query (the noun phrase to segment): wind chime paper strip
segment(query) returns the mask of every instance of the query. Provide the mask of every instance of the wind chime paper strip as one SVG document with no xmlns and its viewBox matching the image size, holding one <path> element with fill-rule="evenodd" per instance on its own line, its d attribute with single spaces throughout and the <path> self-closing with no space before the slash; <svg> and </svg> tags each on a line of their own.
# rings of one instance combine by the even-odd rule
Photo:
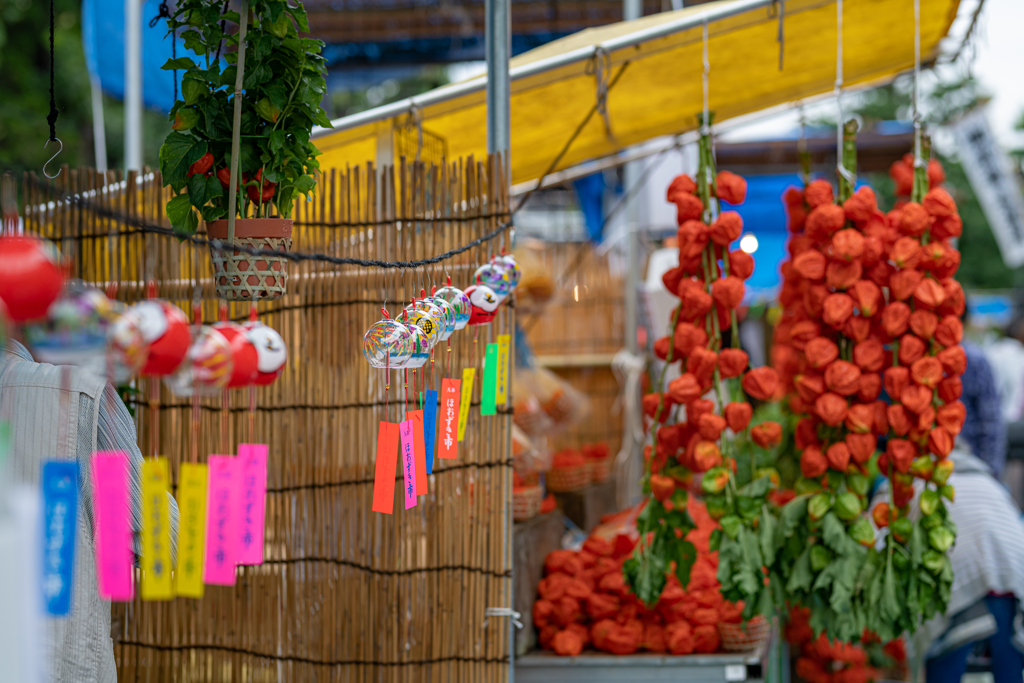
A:
<svg viewBox="0 0 1024 683">
<path fill-rule="evenodd" d="M 372 511 L 389 514 L 393 514 L 394 500 L 395 476 L 397 464 L 397 453 L 399 445 L 399 424 L 381 421 L 379 425 L 375 466 Z"/>
<path fill-rule="evenodd" d="M 204 593 L 203 574 L 206 524 L 207 520 L 207 464 L 182 463 L 180 469 L 177 500 L 180 513 L 180 526 L 178 548 L 178 562 L 175 575 L 176 579 L 176 590 L 179 597 L 202 598 Z"/>
<path fill-rule="evenodd" d="M 464 441 L 472 398 L 472 394 L 475 376 L 475 368 L 465 368 L 463 371 L 463 376 L 461 384 L 461 396 L 459 412 L 458 435 L 458 442 Z"/>
<path fill-rule="evenodd" d="M 441 390 L 441 417 L 438 444 L 438 458 L 443 459 L 456 459 L 457 453 L 459 430 L 459 401 L 461 381 L 456 379 L 443 379 Z"/>
<path fill-rule="evenodd" d="M 423 424 L 424 436 L 426 471 L 428 475 L 433 474 L 435 451 L 435 447 L 437 440 L 437 429 L 438 393 L 434 390 L 427 390 L 425 398 Z"/>
<path fill-rule="evenodd" d="M 142 553 L 141 564 L 143 570 L 141 592 L 143 600 L 170 600 L 173 596 L 173 587 L 171 570 L 171 546 L 168 489 L 168 466 L 167 459 L 163 457 L 143 459 L 141 474 L 142 482 Z"/>
<path fill-rule="evenodd" d="M 423 422 L 423 410 L 417 410 L 415 411 L 407 411 L 406 415 L 407 419 L 412 422 L 412 432 L 416 472 L 415 470 L 416 494 L 418 496 L 428 494 L 428 483 L 426 467 Z"/>
<path fill-rule="evenodd" d="M 498 343 L 487 344 L 484 363 L 482 393 L 481 391 L 481 415 L 486 416 L 496 415 L 496 392 L 498 360 Z"/>
<path fill-rule="evenodd" d="M 242 473 L 242 503 L 240 555 L 238 565 L 259 565 L 263 563 L 264 554 L 265 505 L 267 482 L 268 445 L 263 444 L 240 444 L 238 457 L 241 461 Z"/>
<path fill-rule="evenodd" d="M 78 485 L 79 467 L 76 461 L 49 461 L 44 464 L 42 474 L 43 509 L 44 513 L 43 540 L 43 573 L 42 584 L 47 614 L 53 616 L 67 616 L 71 607 L 77 528 Z"/>
<path fill-rule="evenodd" d="M 127 496 L 127 459 L 122 451 L 104 451 L 94 453 L 91 462 L 95 532 L 95 550 L 99 596 L 105 600 L 130 601 L 134 596 L 132 573 L 133 552 L 131 545 L 132 536 L 129 521 L 129 504 Z"/>
<path fill-rule="evenodd" d="M 236 567 L 240 543 L 241 472 L 240 461 L 233 456 L 211 455 L 209 459 L 209 468 L 207 543 L 205 562 L 204 579 L 205 584 L 233 586 L 236 581 Z"/>
<path fill-rule="evenodd" d="M 497 373 L 496 394 L 496 405 L 504 405 L 507 403 L 509 374 L 509 355 L 511 340 L 510 334 L 503 334 L 497 336 L 498 344 Z"/>
<path fill-rule="evenodd" d="M 408 420 L 399 424 L 403 467 L 403 490 L 406 510 L 417 505 L 416 465 L 414 451 L 413 420 Z"/>
</svg>

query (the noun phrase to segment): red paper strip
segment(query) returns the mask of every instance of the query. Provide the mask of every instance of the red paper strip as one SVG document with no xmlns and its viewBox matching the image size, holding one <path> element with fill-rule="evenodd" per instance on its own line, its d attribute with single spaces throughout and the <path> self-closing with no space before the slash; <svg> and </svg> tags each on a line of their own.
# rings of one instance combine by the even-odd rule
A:
<svg viewBox="0 0 1024 683">
<path fill-rule="evenodd" d="M 414 449 L 416 473 L 416 486 L 417 496 L 427 494 L 428 490 L 423 419 L 424 415 L 422 410 L 407 411 L 406 419 L 413 422 Z"/>
<path fill-rule="evenodd" d="M 439 422 L 438 458 L 443 459 L 455 459 L 457 454 L 460 392 L 461 388 L 461 381 L 457 379 L 443 379 L 441 389 L 441 404 Z"/>
<path fill-rule="evenodd" d="M 379 425 L 375 468 L 372 511 L 393 515 L 395 480 L 399 434 L 399 424 L 381 421 Z"/>
</svg>

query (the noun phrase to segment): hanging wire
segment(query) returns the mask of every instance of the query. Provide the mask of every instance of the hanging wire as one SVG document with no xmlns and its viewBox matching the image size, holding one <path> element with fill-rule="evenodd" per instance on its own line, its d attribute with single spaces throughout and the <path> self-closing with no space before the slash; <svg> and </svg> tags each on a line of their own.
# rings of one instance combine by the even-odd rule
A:
<svg viewBox="0 0 1024 683">
<path fill-rule="evenodd" d="M 700 135 L 709 135 L 711 129 L 709 121 L 709 74 L 710 70 L 708 44 L 708 24 L 706 20 L 702 23 L 703 57 L 703 68 L 702 77 L 703 99 L 703 115 L 700 130 Z"/>
<path fill-rule="evenodd" d="M 159 6 L 157 15 L 152 18 L 149 23 L 149 28 L 155 28 L 161 18 L 165 18 L 169 21 L 173 18 L 166 1 L 167 0 L 163 0 Z M 178 86 L 177 69 L 172 69 L 173 93 L 173 98 L 176 102 L 178 98 Z M 172 59 L 176 60 L 176 36 L 173 26 L 170 30 L 172 53 Z"/>
<path fill-rule="evenodd" d="M 50 0 L 49 7 L 49 41 L 50 109 L 46 118 L 49 126 L 49 136 L 44 145 L 44 150 L 51 141 L 56 141 L 60 146 L 58 150 L 43 166 L 43 174 L 51 180 L 60 175 L 60 168 L 52 177 L 47 171 L 48 165 L 62 152 L 63 144 L 56 135 L 56 121 L 59 115 L 59 111 L 56 107 L 55 98 L 55 27 L 54 0 Z"/>
<path fill-rule="evenodd" d="M 852 186 L 856 179 L 854 174 L 843 165 L 843 131 L 844 117 L 842 103 L 843 75 L 843 0 L 837 0 L 837 47 L 835 93 L 838 111 L 836 134 L 837 171 L 841 177 L 847 180 Z"/>
<path fill-rule="evenodd" d="M 594 53 L 586 67 L 586 73 L 595 77 L 596 88 L 595 103 L 596 110 L 603 118 L 606 134 L 609 139 L 614 141 L 615 137 L 612 130 L 607 104 L 608 91 L 610 87 L 612 66 L 610 53 L 603 46 L 599 45 L 595 47 Z"/>
<path fill-rule="evenodd" d="M 913 112 L 914 140 L 914 168 L 921 168 L 925 166 L 922 154 L 921 125 L 921 114 L 919 108 L 919 88 L 921 60 L 920 55 L 920 0 L 914 0 L 914 63 L 912 100 Z"/>
</svg>

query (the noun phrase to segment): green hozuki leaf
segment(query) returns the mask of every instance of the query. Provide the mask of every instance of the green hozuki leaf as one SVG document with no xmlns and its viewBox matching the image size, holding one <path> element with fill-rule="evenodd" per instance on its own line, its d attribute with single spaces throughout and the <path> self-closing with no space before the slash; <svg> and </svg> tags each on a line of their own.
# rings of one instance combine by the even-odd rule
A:
<svg viewBox="0 0 1024 683">
<path fill-rule="evenodd" d="M 676 575 L 682 587 L 688 586 L 689 582 L 691 568 L 697 557 L 697 552 L 695 547 L 691 542 L 683 540 L 678 540 L 671 545 L 670 559 L 676 561 Z"/>
<path fill-rule="evenodd" d="M 919 520 L 913 524 L 913 527 L 909 541 L 909 547 L 911 558 L 912 566 L 916 568 L 921 565 L 925 551 L 927 547 L 927 539 Z"/>
<path fill-rule="evenodd" d="M 166 205 L 166 215 L 172 226 L 176 230 L 185 232 L 194 233 L 198 227 L 198 219 L 192 207 L 188 194 L 179 194 L 172 198 Z"/>
<path fill-rule="evenodd" d="M 161 171 L 164 183 L 170 185 L 178 191 L 186 184 L 188 168 L 207 152 L 207 145 L 206 141 L 195 138 L 189 135 L 172 131 L 167 137 L 159 152 Z"/>
<path fill-rule="evenodd" d="M 770 566 L 774 564 L 776 555 L 776 550 L 774 538 L 775 534 L 776 521 L 768 509 L 767 505 L 762 505 L 762 512 L 760 516 L 760 526 L 758 532 L 760 539 L 760 548 L 764 564 Z"/>
<path fill-rule="evenodd" d="M 807 547 L 795 562 L 786 585 L 786 591 L 790 594 L 794 594 L 801 590 L 809 590 L 814 577 L 811 569 L 810 558 L 810 552 L 811 548 Z"/>
<path fill-rule="evenodd" d="M 901 609 L 897 592 L 896 580 L 891 563 L 886 566 L 884 574 L 881 599 L 879 606 L 880 612 L 889 619 L 894 620 L 899 616 Z"/>
</svg>

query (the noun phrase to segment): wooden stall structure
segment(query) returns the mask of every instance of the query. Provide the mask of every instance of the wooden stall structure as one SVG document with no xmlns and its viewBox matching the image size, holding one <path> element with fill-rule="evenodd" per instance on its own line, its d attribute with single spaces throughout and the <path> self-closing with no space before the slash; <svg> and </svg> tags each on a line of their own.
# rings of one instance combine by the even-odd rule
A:
<svg viewBox="0 0 1024 683">
<path fill-rule="evenodd" d="M 451 336 L 451 351 L 439 347 L 424 384 L 439 389 L 443 376 L 461 377 L 463 367 L 477 366 L 470 421 L 456 460 L 437 460 L 427 496 L 407 511 L 398 494 L 393 516 L 371 512 L 376 436 L 380 420 L 400 421 L 424 379 L 423 371 L 410 376 L 370 368 L 362 355 L 362 336 L 386 306 L 394 317 L 422 288 L 441 287 L 449 273 L 455 286 L 468 287 L 474 269 L 503 247 L 505 234 L 436 264 L 406 270 L 331 264 L 313 260 L 291 263 L 287 296 L 258 304 L 260 319 L 281 333 L 290 350 L 287 368 L 274 385 L 258 390 L 251 424 L 247 391 L 232 391 L 226 411 L 220 396 L 201 399 L 198 457 L 233 452 L 239 442 L 269 443 L 265 563 L 238 569 L 235 587 L 206 586 L 204 598 L 113 605 L 115 650 L 121 681 L 417 681 L 506 681 L 509 668 L 509 618 L 485 615 L 485 609 L 511 607 L 511 404 L 491 418 L 478 414 L 484 345 L 512 329 L 515 310 L 507 305 L 492 325 L 465 329 Z M 393 262 L 431 258 L 496 230 L 509 216 L 507 185 L 497 158 L 437 164 L 415 163 L 377 169 L 372 166 L 326 170 L 313 199 L 296 205 L 293 251 Z M 218 320 L 209 248 L 146 230 L 146 226 L 166 226 L 162 211 L 168 196 L 158 172 L 119 174 L 65 169 L 53 186 L 27 175 L 22 186 L 25 231 L 50 238 L 72 262 L 71 273 L 130 302 L 146 297 L 146 280 L 155 282 L 157 294 L 189 312 L 197 290 L 205 323 Z M 192 411 L 189 397 L 176 397 L 160 385 L 158 406 L 148 404 L 150 382 L 141 380 L 135 410 L 142 454 L 167 456 L 175 485 L 181 463 L 191 459 Z M 248 304 L 230 304 L 228 317 L 241 322 L 250 314 Z"/>
</svg>

